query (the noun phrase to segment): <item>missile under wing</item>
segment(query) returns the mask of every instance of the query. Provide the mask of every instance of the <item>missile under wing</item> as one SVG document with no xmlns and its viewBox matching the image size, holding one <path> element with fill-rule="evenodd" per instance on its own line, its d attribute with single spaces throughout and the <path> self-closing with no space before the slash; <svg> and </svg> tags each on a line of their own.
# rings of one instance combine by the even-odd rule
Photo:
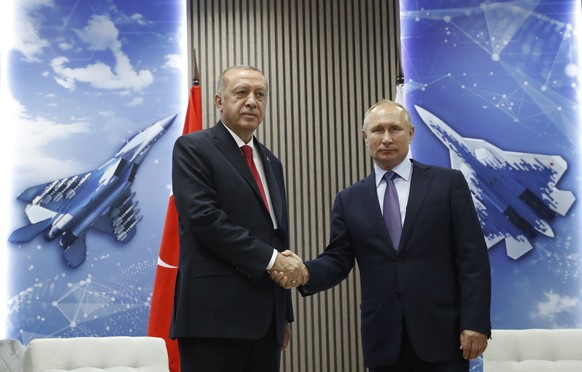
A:
<svg viewBox="0 0 582 372">
<path fill-rule="evenodd" d="M 467 179 L 486 240 L 489 248 L 505 238 L 507 255 L 516 260 L 532 248 L 531 239 L 540 234 L 553 238 L 555 234 L 549 223 L 558 215 L 565 216 L 575 200 L 573 192 L 557 189 L 556 184 L 567 169 L 567 162 L 559 155 L 549 155 L 503 151 L 486 140 L 462 137 L 437 117 L 422 107 L 414 106 L 421 118 L 433 133 L 449 150 L 452 168 L 461 170 Z"/>
<path fill-rule="evenodd" d="M 28 203 L 24 209 L 30 224 L 16 230 L 8 237 L 11 243 L 25 243 L 42 233 L 47 242 L 57 238 L 64 250 L 63 255 L 68 266 L 76 267 L 85 261 L 86 255 L 85 233 L 91 228 L 110 234 L 119 242 L 126 243 L 136 234 L 136 226 L 141 218 L 131 187 L 139 166 L 153 145 L 166 131 L 175 120 L 176 114 L 158 121 L 132 136 L 117 152 L 112 158 L 95 170 L 28 188 L 17 196 L 18 200 Z"/>
</svg>

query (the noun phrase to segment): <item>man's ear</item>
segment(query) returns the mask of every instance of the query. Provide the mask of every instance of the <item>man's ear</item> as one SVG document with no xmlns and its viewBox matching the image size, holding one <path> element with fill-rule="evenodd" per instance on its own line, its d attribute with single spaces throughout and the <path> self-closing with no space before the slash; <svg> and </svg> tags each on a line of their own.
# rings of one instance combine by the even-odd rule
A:
<svg viewBox="0 0 582 372">
<path fill-rule="evenodd" d="M 366 143 L 367 143 L 368 139 L 367 138 L 367 134 L 364 128 L 363 130 L 362 128 L 361 133 L 363 138 Z"/>
<path fill-rule="evenodd" d="M 222 99 L 221 95 L 217 94 L 215 94 L 214 99 L 214 103 L 217 109 L 222 113 L 223 108 L 222 110 L 223 105 L 222 103 Z"/>
</svg>

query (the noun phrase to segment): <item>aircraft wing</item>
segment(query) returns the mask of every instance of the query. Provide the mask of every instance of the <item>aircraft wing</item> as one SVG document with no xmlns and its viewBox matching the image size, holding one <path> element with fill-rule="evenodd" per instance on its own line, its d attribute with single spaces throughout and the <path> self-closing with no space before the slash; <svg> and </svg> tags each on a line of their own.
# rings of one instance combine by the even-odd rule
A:
<svg viewBox="0 0 582 372">
<path fill-rule="evenodd" d="M 495 168 L 496 164 L 507 169 L 515 179 L 519 180 L 545 204 L 554 212 L 564 216 L 570 208 L 575 200 L 575 197 L 572 192 L 565 190 L 560 190 L 555 186 L 567 169 L 567 163 L 561 156 L 503 151 L 495 146 L 483 140 L 475 139 L 465 138 L 466 144 L 469 149 L 477 154 L 484 149 L 485 150 L 501 161 L 498 163 L 494 161 L 487 164 Z"/>
<path fill-rule="evenodd" d="M 571 191 L 557 189 L 556 185 L 567 169 L 567 162 L 560 156 L 503 151 L 485 140 L 462 137 L 435 115 L 421 107 L 415 106 L 418 113 L 429 129 L 449 150 L 452 168 L 459 169 L 464 175 L 470 187 L 471 191 L 488 247 L 492 246 L 501 240 L 505 240 L 508 255 L 515 259 L 532 249 L 531 239 L 539 233 L 553 238 L 554 234 L 549 222 L 559 214 L 565 216 L 576 198 Z"/>
<path fill-rule="evenodd" d="M 51 182 L 34 186 L 28 188 L 22 192 L 17 196 L 17 200 L 23 201 L 28 203 L 32 203 L 37 196 L 41 195 L 41 200 L 44 195 L 43 192 L 46 194 L 52 190 L 56 184 L 63 180 L 59 180 Z"/>
<path fill-rule="evenodd" d="M 30 224 L 14 231 L 9 237 L 9 241 L 15 243 L 23 243 L 31 241 L 35 236 L 51 226 L 52 220 L 57 214 L 67 204 L 70 199 L 74 197 L 79 186 L 83 183 L 90 177 L 91 173 L 85 173 L 30 187 L 25 190 L 17 196 L 17 199 L 28 203 L 25 208 L 25 212 Z"/>
<path fill-rule="evenodd" d="M 76 195 L 79 187 L 89 179 L 92 172 L 82 174 L 64 178 L 47 183 L 30 187 L 18 195 L 17 199 L 29 203 L 25 208 L 25 212 L 31 224 L 35 224 L 53 217 L 59 211 Z"/>
<path fill-rule="evenodd" d="M 139 202 L 134 200 L 135 192 L 130 192 L 129 190 L 123 194 L 116 203 L 114 203 L 108 211 L 97 219 L 92 227 L 101 232 L 113 235 L 117 241 L 124 243 L 129 241 L 135 236 L 137 223 L 141 220 L 142 216 L 139 214 L 140 210 L 137 206 Z"/>
<path fill-rule="evenodd" d="M 501 200 L 496 200 L 490 196 L 484 193 L 480 185 L 480 179 L 472 169 L 464 163 L 460 157 L 451 152 L 451 166 L 456 169 L 459 169 L 464 175 L 469 185 L 475 206 L 480 222 L 486 242 L 489 249 L 502 240 L 505 240 L 507 255 L 515 260 L 533 248 L 528 238 L 520 231 L 513 226 L 502 212 L 504 208 Z"/>
<path fill-rule="evenodd" d="M 112 158 L 98 168 L 86 173 L 60 179 L 51 182 L 30 187 L 18 195 L 17 199 L 26 203 L 25 212 L 30 224 L 14 231 L 9 237 L 9 241 L 15 243 L 23 243 L 31 241 L 34 237 L 44 232 L 44 240 L 51 241 L 58 238 L 60 246 L 64 249 L 64 257 L 69 266 L 76 267 L 86 260 L 86 232 L 92 228 L 112 235 L 118 242 L 126 243 L 136 235 L 136 227 L 141 219 L 134 196 L 130 190 L 139 166 L 152 147 L 173 123 L 177 115 L 170 115 L 145 128 L 132 136 Z"/>
<path fill-rule="evenodd" d="M 8 240 L 13 243 L 26 243 L 32 240 L 35 236 L 39 234 L 43 231 L 51 226 L 51 219 L 44 219 L 46 220 L 33 223 L 29 224 L 12 232 Z"/>
</svg>

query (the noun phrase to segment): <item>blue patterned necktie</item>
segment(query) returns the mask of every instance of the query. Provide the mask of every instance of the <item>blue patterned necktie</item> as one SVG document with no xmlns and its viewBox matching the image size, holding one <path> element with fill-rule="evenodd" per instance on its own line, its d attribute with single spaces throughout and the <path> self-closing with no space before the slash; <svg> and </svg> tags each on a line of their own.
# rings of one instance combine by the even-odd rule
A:
<svg viewBox="0 0 582 372">
<path fill-rule="evenodd" d="M 397 192 L 394 184 L 393 179 L 399 175 L 392 171 L 385 172 L 384 178 L 386 182 L 386 187 L 383 205 L 383 217 L 395 250 L 398 251 L 399 244 L 402 230 L 401 221 L 400 209 Z"/>
</svg>

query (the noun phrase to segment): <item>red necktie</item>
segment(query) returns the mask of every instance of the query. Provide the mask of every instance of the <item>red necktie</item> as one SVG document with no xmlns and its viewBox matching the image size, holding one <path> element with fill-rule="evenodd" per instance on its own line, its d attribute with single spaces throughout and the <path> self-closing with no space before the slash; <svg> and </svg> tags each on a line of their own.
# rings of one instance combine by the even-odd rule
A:
<svg viewBox="0 0 582 372">
<path fill-rule="evenodd" d="M 258 186 L 259 190 L 264 202 L 267 209 L 269 212 L 269 207 L 264 189 L 257 169 L 253 160 L 253 148 L 247 145 L 243 145 L 241 148 L 243 152 L 244 156 L 254 178 Z"/>
</svg>

